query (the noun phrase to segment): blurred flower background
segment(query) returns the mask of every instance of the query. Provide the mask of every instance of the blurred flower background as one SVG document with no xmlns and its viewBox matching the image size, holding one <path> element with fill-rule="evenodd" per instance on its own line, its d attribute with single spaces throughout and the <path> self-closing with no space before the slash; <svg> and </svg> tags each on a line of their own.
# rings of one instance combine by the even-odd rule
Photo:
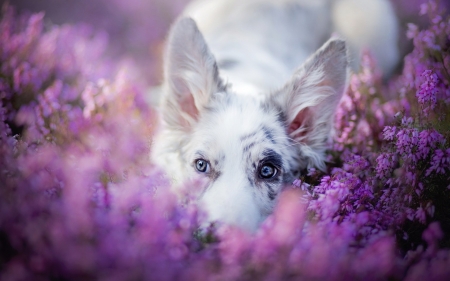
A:
<svg viewBox="0 0 450 281">
<path fill-rule="evenodd" d="M 400 45 L 406 57 L 395 76 L 385 82 L 369 52 L 363 55 L 361 71 L 352 76 L 350 87 L 339 107 L 335 127 L 337 133 L 328 151 L 329 169 L 325 174 L 312 169 L 283 194 L 278 208 L 254 236 L 233 228 L 212 229 L 207 233 L 198 233 L 198 220 L 202 215 L 188 199 L 180 205 L 169 190 L 170 182 L 153 167 L 148 158 L 156 114 L 148 105 L 149 89 L 161 82 L 161 54 L 167 29 L 187 0 L 162 1 L 119 0 L 77 1 L 40 0 L 36 1 L 15 0 L 8 5 L 3 0 L 0 21 L 0 280 L 277 280 L 450 280 L 450 19 L 445 9 L 449 2 L 393 0 L 404 32 Z M 195 187 L 195 183 L 186 183 L 187 188 Z"/>
<path fill-rule="evenodd" d="M 127 1 L 121 0 L 97 0 L 93 1 L 87 0 L 41 0 L 37 1 L 29 0 L 0 0 L 0 4 L 9 2 L 20 13 L 36 13 L 45 12 L 44 25 L 48 27 L 54 25 L 62 25 L 83 26 L 94 33 L 100 33 L 107 38 L 108 42 L 105 50 L 111 59 L 133 59 L 133 63 L 140 68 L 143 81 L 152 84 L 158 83 L 161 77 L 160 64 L 163 40 L 171 23 L 190 0 L 131 0 Z"/>
</svg>

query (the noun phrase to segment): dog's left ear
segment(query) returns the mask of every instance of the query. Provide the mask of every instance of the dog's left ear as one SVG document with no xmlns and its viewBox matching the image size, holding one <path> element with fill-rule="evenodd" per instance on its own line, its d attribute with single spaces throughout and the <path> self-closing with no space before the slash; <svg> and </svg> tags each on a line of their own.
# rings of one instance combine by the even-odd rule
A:
<svg viewBox="0 0 450 281">
<path fill-rule="evenodd" d="M 167 125 L 175 129 L 188 130 L 194 125 L 202 108 L 207 105 L 211 95 L 216 92 L 225 90 L 218 72 L 217 64 L 195 22 L 190 18 L 181 18 L 173 26 L 169 36 L 166 49 L 164 70 L 165 88 L 162 104 L 162 110 L 163 118 Z"/>
<path fill-rule="evenodd" d="M 282 90 L 274 94 L 273 97 L 284 109 L 286 116 L 289 136 L 297 142 L 301 143 L 302 154 L 310 160 L 309 164 L 317 167 L 321 169 L 325 169 L 324 158 L 324 152 L 326 148 L 326 143 L 333 125 L 334 117 L 337 106 L 347 86 L 348 78 L 348 64 L 347 51 L 345 41 L 337 39 L 332 39 L 327 42 L 306 61 L 296 72 L 290 81 L 286 84 Z"/>
</svg>

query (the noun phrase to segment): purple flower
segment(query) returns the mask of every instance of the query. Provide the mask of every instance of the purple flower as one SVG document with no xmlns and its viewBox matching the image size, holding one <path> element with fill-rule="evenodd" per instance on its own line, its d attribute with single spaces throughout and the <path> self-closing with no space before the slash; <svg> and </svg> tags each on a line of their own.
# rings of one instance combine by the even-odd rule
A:
<svg viewBox="0 0 450 281">
<path fill-rule="evenodd" d="M 417 153 L 418 158 L 422 158 L 423 159 L 427 157 L 432 150 L 445 143 L 445 139 L 440 133 L 433 129 L 429 130 L 424 130 L 420 132 L 419 139 L 419 143 Z"/>
<path fill-rule="evenodd" d="M 450 170 L 450 148 L 446 149 L 447 150 L 436 149 L 431 161 L 430 165 L 432 165 L 427 169 L 426 174 L 427 176 L 434 172 L 435 173 L 439 174 L 443 174 Z"/>
<path fill-rule="evenodd" d="M 430 110 L 432 110 L 436 107 L 438 90 L 437 91 L 438 77 L 434 72 L 430 70 L 426 70 L 420 75 L 426 80 L 420 85 L 420 89 L 417 91 L 416 96 L 420 105 L 424 108 L 424 112 L 426 116 L 428 115 Z"/>
<path fill-rule="evenodd" d="M 382 153 L 377 157 L 376 162 L 377 160 L 376 173 L 377 177 L 381 178 L 385 178 L 389 176 L 392 172 L 396 164 L 395 157 L 393 154 L 386 153 Z"/>
<path fill-rule="evenodd" d="M 396 129 L 398 129 L 394 126 L 385 126 L 384 130 L 383 128 L 383 133 L 384 139 L 389 141 L 394 139 L 394 138 L 396 134 Z"/>
</svg>

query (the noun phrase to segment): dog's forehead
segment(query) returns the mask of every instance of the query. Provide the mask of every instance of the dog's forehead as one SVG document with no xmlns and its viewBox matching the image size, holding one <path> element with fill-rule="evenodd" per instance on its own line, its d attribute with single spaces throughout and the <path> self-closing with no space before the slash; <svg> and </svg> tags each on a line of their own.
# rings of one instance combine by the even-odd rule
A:
<svg viewBox="0 0 450 281">
<path fill-rule="evenodd" d="M 284 123 L 280 118 L 281 110 L 274 105 L 262 100 L 246 96 L 233 96 L 228 99 L 212 105 L 202 117 L 197 132 L 197 137 L 201 138 L 200 142 L 207 146 L 210 154 L 240 155 L 244 152 L 254 151 L 261 153 L 266 149 L 276 149 L 277 145 L 277 140 L 283 140 L 286 136 L 286 131 Z"/>
<path fill-rule="evenodd" d="M 234 133 L 236 135 L 243 135 L 251 133 L 260 126 L 265 124 L 269 125 L 274 123 L 274 116 L 265 110 L 258 100 L 247 98 L 249 99 L 240 99 L 218 111 L 216 120 L 217 126 Z"/>
</svg>

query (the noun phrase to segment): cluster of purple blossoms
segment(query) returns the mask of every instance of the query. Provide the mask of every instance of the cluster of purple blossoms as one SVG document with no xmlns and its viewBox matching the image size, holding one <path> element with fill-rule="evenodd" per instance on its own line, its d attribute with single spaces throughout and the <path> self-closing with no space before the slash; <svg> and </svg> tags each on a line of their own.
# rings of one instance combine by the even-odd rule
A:
<svg viewBox="0 0 450 281">
<path fill-rule="evenodd" d="M 146 103 L 145 81 L 140 81 L 134 73 L 137 66 L 132 63 L 124 64 L 121 59 L 108 57 L 108 45 L 105 35 L 83 25 L 45 26 L 43 13 L 20 17 L 11 7 L 5 7 L 0 18 L 0 164 L 0 280 L 184 280 L 387 280 L 448 280 L 450 276 L 450 188 L 450 104 L 450 57 L 449 50 L 450 18 L 438 12 L 437 4 L 431 2 L 421 6 L 421 12 L 430 16 L 430 26 L 423 31 L 411 24 L 408 32 L 415 49 L 406 58 L 402 74 L 385 85 L 370 53 L 364 53 L 360 72 L 352 76 L 350 88 L 343 99 L 336 116 L 335 135 L 328 152 L 329 172 L 321 172 L 311 168 L 305 176 L 297 180 L 282 194 L 276 210 L 253 235 L 231 227 L 225 227 L 205 233 L 197 231 L 202 213 L 190 199 L 180 202 L 170 190 L 170 183 L 148 160 L 155 115 Z M 139 5 L 130 5 L 125 12 L 132 15 Z M 195 189 L 197 182 L 186 183 L 186 190 Z"/>
<path fill-rule="evenodd" d="M 436 107 L 437 101 L 436 97 L 438 93 L 437 87 L 438 83 L 438 79 L 437 75 L 430 70 L 425 70 L 421 75 L 425 81 L 420 85 L 420 89 L 417 92 L 416 96 L 420 105 L 423 107 L 423 114 L 428 115 L 430 110 L 432 110 Z"/>
<path fill-rule="evenodd" d="M 363 56 L 361 73 L 352 76 L 350 88 L 343 99 L 336 118 L 336 134 L 330 150 L 330 169 L 327 174 L 309 175 L 293 183 L 307 192 L 308 210 L 313 218 L 320 224 L 332 222 L 342 223 L 348 221 L 358 225 L 353 234 L 354 242 L 359 245 L 371 242 L 374 238 L 394 232 L 397 239 L 397 243 L 404 252 L 412 249 L 427 239 L 419 235 L 433 221 L 440 222 L 445 234 L 434 236 L 449 241 L 448 218 L 450 210 L 444 198 L 449 198 L 450 171 L 449 156 L 450 127 L 448 95 L 449 91 L 448 66 L 450 55 L 448 51 L 449 18 L 437 13 L 438 7 L 435 2 L 422 5 L 421 10 L 429 14 L 432 24 L 428 30 L 419 31 L 415 25 L 413 32 L 410 25 L 409 36 L 414 39 L 414 51 L 406 57 L 403 74 L 389 85 L 383 87 L 375 63 L 367 53 Z M 429 43 L 432 34 L 433 46 Z M 393 97 L 386 101 L 387 97 Z"/>
</svg>

